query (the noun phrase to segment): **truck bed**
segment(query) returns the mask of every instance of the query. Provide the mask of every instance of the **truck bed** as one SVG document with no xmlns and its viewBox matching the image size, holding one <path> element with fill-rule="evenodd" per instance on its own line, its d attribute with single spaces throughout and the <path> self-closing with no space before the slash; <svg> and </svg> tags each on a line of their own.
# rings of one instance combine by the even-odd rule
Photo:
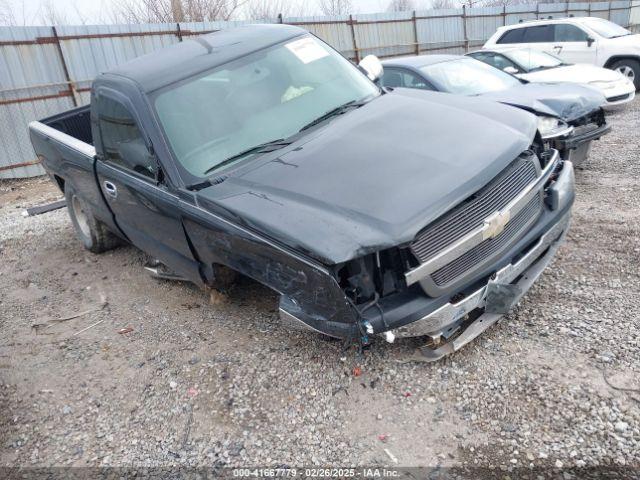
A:
<svg viewBox="0 0 640 480">
<path fill-rule="evenodd" d="M 48 126 L 90 145 L 93 145 L 90 118 L 90 105 L 86 105 L 43 119 L 40 122 Z"/>
<path fill-rule="evenodd" d="M 88 105 L 63 112 L 59 114 L 29 124 L 29 129 L 32 145 L 46 172 L 57 184 L 64 193 L 66 183 L 73 186 L 78 196 L 88 203 L 94 216 L 103 223 L 112 231 L 118 231 L 111 211 L 101 191 L 95 171 L 95 150 L 92 137 L 90 117 L 90 106 Z"/>
</svg>

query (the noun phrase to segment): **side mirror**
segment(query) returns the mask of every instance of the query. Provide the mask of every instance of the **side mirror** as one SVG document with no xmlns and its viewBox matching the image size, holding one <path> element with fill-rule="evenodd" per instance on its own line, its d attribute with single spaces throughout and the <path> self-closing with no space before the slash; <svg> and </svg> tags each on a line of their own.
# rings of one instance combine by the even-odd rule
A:
<svg viewBox="0 0 640 480">
<path fill-rule="evenodd" d="M 587 38 L 587 43 L 588 47 L 591 47 L 594 42 L 595 42 L 595 39 L 589 36 Z"/>
<path fill-rule="evenodd" d="M 509 74 L 514 75 L 518 73 L 519 73 L 518 69 L 512 66 L 505 66 L 507 67 L 503 68 L 503 71 Z"/>
<path fill-rule="evenodd" d="M 368 55 L 360 61 L 358 65 L 366 74 L 369 79 L 374 82 L 382 76 L 383 72 L 383 66 L 379 59 L 374 55 Z"/>
</svg>

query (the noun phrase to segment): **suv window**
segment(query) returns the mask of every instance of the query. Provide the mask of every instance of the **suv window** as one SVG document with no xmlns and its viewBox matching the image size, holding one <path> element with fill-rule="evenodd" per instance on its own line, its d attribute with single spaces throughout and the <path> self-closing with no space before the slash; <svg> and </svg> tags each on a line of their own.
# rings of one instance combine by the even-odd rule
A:
<svg viewBox="0 0 640 480">
<path fill-rule="evenodd" d="M 514 28 L 516 29 L 509 30 L 503 34 L 501 38 L 496 42 L 499 44 L 522 43 L 523 32 L 524 28 Z"/>
<path fill-rule="evenodd" d="M 588 36 L 583 30 L 576 26 L 569 24 L 555 24 L 555 42 L 586 42 L 588 37 Z"/>
<path fill-rule="evenodd" d="M 553 25 L 542 25 L 529 27 L 524 28 L 522 43 L 533 43 L 554 42 L 554 32 Z"/>
<path fill-rule="evenodd" d="M 384 73 L 381 82 L 382 86 L 389 87 L 401 87 L 419 89 L 433 90 L 433 88 L 420 76 L 412 72 L 402 69 L 396 69 L 388 67 L 384 69 Z"/>
<path fill-rule="evenodd" d="M 132 116 L 124 105 L 119 102 L 104 96 L 98 96 L 98 120 L 104 157 L 104 161 L 112 163 L 141 175 L 151 178 L 156 178 L 157 168 L 155 160 L 149 153 L 144 138 Z"/>
</svg>

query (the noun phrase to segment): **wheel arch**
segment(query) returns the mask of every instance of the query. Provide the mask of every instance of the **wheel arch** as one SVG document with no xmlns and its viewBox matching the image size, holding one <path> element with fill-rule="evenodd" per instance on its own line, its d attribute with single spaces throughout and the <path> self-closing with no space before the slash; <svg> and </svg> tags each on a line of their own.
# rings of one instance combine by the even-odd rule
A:
<svg viewBox="0 0 640 480">
<path fill-rule="evenodd" d="M 640 62 L 640 56 L 634 55 L 625 54 L 621 55 L 614 55 L 608 58 L 604 65 L 604 68 L 611 68 L 612 65 L 616 62 L 620 60 L 633 60 L 637 62 Z"/>
<path fill-rule="evenodd" d="M 56 174 L 54 174 L 53 177 L 55 181 L 62 193 L 66 192 L 65 191 L 65 179 L 62 177 Z"/>
</svg>

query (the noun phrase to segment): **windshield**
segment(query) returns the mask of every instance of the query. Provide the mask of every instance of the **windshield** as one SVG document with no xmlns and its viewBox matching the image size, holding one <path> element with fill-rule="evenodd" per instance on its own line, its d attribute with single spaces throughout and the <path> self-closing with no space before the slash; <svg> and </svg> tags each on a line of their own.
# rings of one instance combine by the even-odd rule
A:
<svg viewBox="0 0 640 480">
<path fill-rule="evenodd" d="M 556 57 L 550 54 L 529 49 L 525 49 L 521 50 L 514 50 L 503 53 L 523 68 L 528 71 L 538 70 L 557 67 L 563 65 L 563 61 Z"/>
<path fill-rule="evenodd" d="M 631 35 L 632 33 L 628 30 L 614 23 L 607 20 L 595 18 L 591 18 L 584 22 L 591 29 L 601 36 L 605 38 L 613 38 L 622 36 Z"/>
<path fill-rule="evenodd" d="M 278 139 L 285 139 L 292 136 L 315 119 L 347 102 L 363 100 L 379 94 L 379 89 L 342 56 L 312 36 L 304 36 L 249 55 L 216 68 L 197 78 L 191 78 L 158 94 L 154 102 L 157 115 L 175 156 L 188 172 L 201 177 L 231 157 L 234 162 L 262 151 L 249 151 L 254 147 Z"/>
<path fill-rule="evenodd" d="M 474 95 L 507 89 L 520 84 L 518 79 L 498 69 L 471 58 L 462 58 L 458 60 L 447 61 L 421 67 L 422 71 L 426 74 L 428 80 L 432 82 L 440 91 L 457 94 Z"/>
</svg>

